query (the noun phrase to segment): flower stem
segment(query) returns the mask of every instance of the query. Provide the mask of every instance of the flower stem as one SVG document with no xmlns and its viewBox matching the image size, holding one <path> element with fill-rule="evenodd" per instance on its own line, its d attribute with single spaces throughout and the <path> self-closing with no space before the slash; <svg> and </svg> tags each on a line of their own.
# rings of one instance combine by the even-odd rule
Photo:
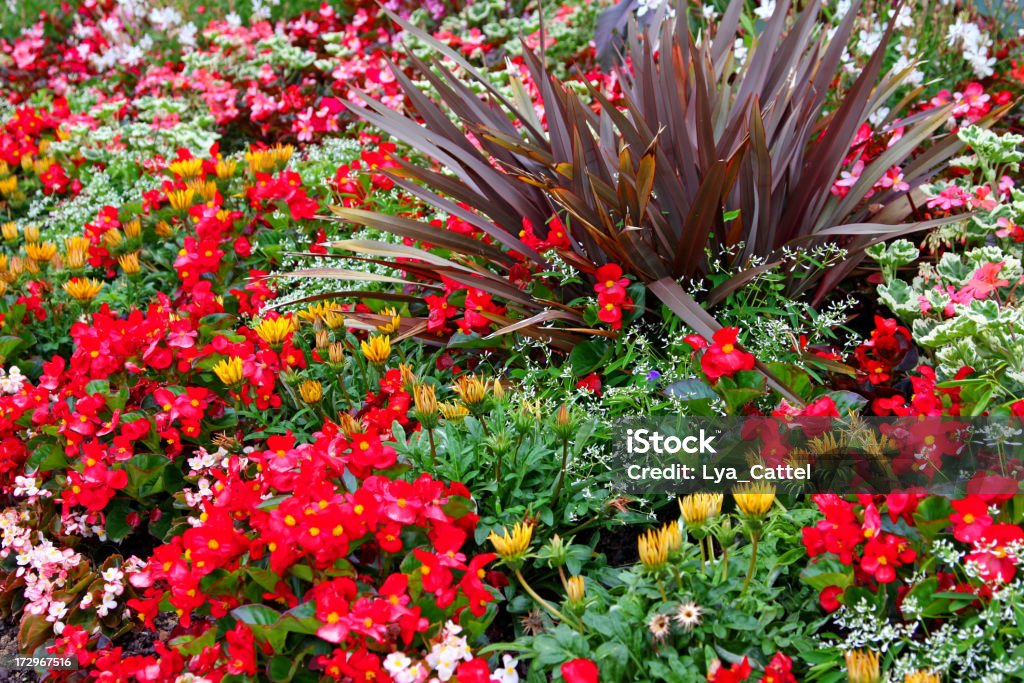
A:
<svg viewBox="0 0 1024 683">
<path fill-rule="evenodd" d="M 435 442 L 433 434 L 433 430 L 428 428 L 427 430 L 428 436 L 431 452 L 432 461 L 432 465 L 436 468 L 437 464 L 436 449 Z"/>
<path fill-rule="evenodd" d="M 523 576 L 520 569 L 515 569 L 515 575 L 527 593 L 542 607 L 552 616 L 562 622 L 571 623 L 560 611 L 536 593 Z"/>
<path fill-rule="evenodd" d="M 755 570 L 756 565 L 759 537 L 760 533 L 759 530 L 754 530 L 751 535 L 752 545 L 751 557 L 744 583 L 740 594 L 745 594 L 750 583 Z"/>
<path fill-rule="evenodd" d="M 554 492 L 552 498 L 552 509 L 557 505 L 564 480 L 568 454 L 567 449 L 567 440 L 563 439 L 563 448 L 561 468 Z"/>
</svg>

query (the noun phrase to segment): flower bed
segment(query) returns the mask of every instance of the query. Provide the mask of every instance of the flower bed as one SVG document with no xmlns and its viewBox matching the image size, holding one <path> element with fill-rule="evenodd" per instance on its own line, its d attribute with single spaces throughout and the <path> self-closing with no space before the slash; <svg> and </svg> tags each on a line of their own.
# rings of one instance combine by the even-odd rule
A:
<svg viewBox="0 0 1024 683">
<path fill-rule="evenodd" d="M 195 9 L 89 2 L 30 18 L 0 40 L 0 496 L 0 612 L 24 659 L 0 659 L 0 667 L 66 681 L 460 681 L 733 681 L 850 683 L 1024 680 L 1020 420 L 1024 418 L 1024 371 L 1017 289 L 1024 277 L 1024 193 L 1019 191 L 1024 48 L 1010 9 L 909 3 L 891 11 L 846 3 L 722 2 L 682 8 L 627 0 L 619 4 L 402 3 Z M 628 487 L 621 460 L 624 424 L 740 424 L 743 462 L 789 474 L 778 480 L 685 490 Z M 792 471 L 854 457 L 841 480 L 795 488 Z M 869 465 L 885 469 L 885 487 L 865 488 Z"/>
</svg>

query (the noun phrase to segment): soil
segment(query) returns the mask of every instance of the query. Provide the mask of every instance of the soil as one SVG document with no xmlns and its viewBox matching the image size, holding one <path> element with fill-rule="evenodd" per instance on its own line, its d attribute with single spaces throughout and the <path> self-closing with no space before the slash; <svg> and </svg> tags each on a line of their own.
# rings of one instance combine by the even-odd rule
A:
<svg viewBox="0 0 1024 683">
<path fill-rule="evenodd" d="M 17 623 L 9 619 L 2 619 L 0 623 L 0 683 L 19 683 L 39 680 L 38 675 L 30 671 L 12 671 L 1 666 L 19 654 L 17 640 L 18 628 Z"/>
<path fill-rule="evenodd" d="M 145 630 L 128 634 L 117 641 L 113 645 L 121 647 L 123 657 L 142 655 L 156 656 L 155 643 L 159 641 L 165 642 L 171 637 L 171 633 L 178 621 L 172 614 L 162 613 L 154 621 L 155 631 Z M 20 654 L 17 641 L 18 627 L 17 622 L 9 619 L 0 620 L 0 683 L 21 683 L 41 680 L 40 675 L 32 671 L 16 671 L 3 668 L 3 663 Z"/>
</svg>

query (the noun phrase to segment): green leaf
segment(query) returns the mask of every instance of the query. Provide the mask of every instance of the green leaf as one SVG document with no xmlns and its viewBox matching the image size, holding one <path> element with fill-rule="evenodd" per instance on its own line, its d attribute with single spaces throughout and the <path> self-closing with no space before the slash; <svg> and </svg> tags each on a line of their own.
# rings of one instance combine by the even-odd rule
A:
<svg viewBox="0 0 1024 683">
<path fill-rule="evenodd" d="M 124 498 L 115 498 L 106 506 L 106 532 L 109 539 L 116 542 L 125 538 L 133 530 L 127 521 L 127 515 L 130 511 L 130 501 Z"/>
<path fill-rule="evenodd" d="M 30 448 L 31 454 L 26 462 L 26 471 L 43 471 L 43 472 L 67 468 L 69 464 L 63 450 L 55 444 L 51 442 L 42 442 Z"/>
<path fill-rule="evenodd" d="M 231 610 L 231 615 L 240 621 L 248 625 L 273 625 L 281 618 L 281 614 L 275 610 L 267 606 L 259 604 L 248 604 Z"/>
<path fill-rule="evenodd" d="M 607 344 L 597 340 L 591 340 L 575 346 L 570 354 L 569 361 L 572 371 L 577 377 L 589 374 L 600 367 L 608 351 Z"/>
</svg>

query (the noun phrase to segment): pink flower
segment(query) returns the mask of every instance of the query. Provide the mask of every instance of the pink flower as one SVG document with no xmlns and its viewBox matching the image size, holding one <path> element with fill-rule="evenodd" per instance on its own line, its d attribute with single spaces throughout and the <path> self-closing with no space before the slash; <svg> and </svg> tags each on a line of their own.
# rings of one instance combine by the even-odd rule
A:
<svg viewBox="0 0 1024 683">
<path fill-rule="evenodd" d="M 985 263 L 975 272 L 971 280 L 957 293 L 975 300 L 984 300 L 994 291 L 1000 287 L 1009 286 L 1009 281 L 1005 279 L 999 279 L 998 276 L 1005 262 Z"/>
</svg>

